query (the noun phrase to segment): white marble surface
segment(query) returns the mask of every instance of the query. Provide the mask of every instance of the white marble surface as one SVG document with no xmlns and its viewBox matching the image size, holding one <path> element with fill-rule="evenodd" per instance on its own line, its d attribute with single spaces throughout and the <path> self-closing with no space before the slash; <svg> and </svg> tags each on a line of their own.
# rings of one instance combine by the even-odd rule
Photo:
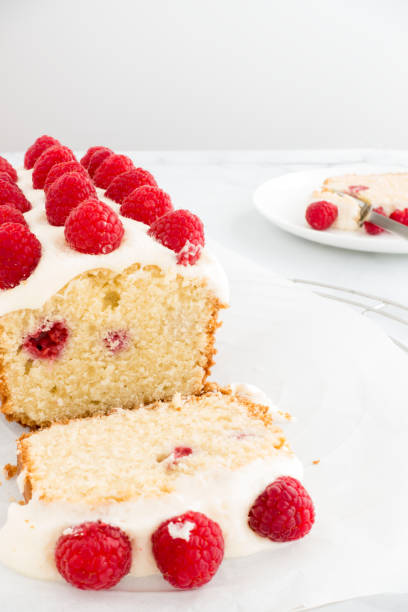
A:
<svg viewBox="0 0 408 612">
<path fill-rule="evenodd" d="M 284 276 L 291 278 L 301 278 L 332 283 L 379 295 L 408 304 L 408 290 L 406 280 L 407 255 L 375 254 L 342 250 L 308 242 L 285 233 L 270 224 L 257 213 L 252 204 L 252 193 L 259 184 L 273 177 L 284 173 L 329 165 L 357 163 L 408 165 L 408 151 L 350 150 L 332 151 L 251 151 L 231 152 L 225 151 L 187 152 L 131 152 L 135 163 L 152 171 L 161 187 L 170 193 L 177 208 L 190 208 L 204 220 L 207 235 L 216 240 Z M 348 612 L 367 611 L 388 612 L 408 609 L 408 597 L 382 595 L 325 607 L 320 610 Z M 14 163 L 21 162 L 22 156 L 18 154 L 6 155 Z"/>
</svg>

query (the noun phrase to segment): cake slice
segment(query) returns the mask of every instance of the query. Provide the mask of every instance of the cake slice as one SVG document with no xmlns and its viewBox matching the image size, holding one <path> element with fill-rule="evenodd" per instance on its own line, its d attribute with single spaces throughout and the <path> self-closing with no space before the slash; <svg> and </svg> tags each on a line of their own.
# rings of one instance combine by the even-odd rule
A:
<svg viewBox="0 0 408 612">
<path fill-rule="evenodd" d="M 169 399 L 176 393 L 200 393 L 212 366 L 219 310 L 228 304 L 228 284 L 221 266 L 205 247 L 201 221 L 189 211 L 174 211 L 169 196 L 159 189 L 150 173 L 139 168 L 128 171 L 130 159 L 110 153 L 103 183 L 117 171 L 117 187 L 106 191 L 95 187 L 86 169 L 69 156 L 69 160 L 51 165 L 54 156 L 68 155 L 66 147 L 54 144 L 40 155 L 32 168 L 17 171 L 17 184 L 31 206 L 22 219 L 29 227 L 11 223 L 0 224 L 0 395 L 1 409 L 8 418 L 30 426 L 43 426 L 58 420 L 109 412 L 115 406 L 129 408 L 161 399 Z M 136 185 L 145 181 L 155 182 L 141 196 Z M 40 175 L 43 188 L 33 188 L 33 178 Z M 29 246 L 24 251 L 18 243 L 20 233 Z M 126 193 L 129 199 L 125 211 L 119 201 Z M 34 263 L 30 260 L 32 243 L 36 250 Z M 171 216 L 168 220 L 153 232 L 154 225 Z M 10 254 L 10 245 L 17 255 L 14 259 Z M 201 235 L 191 235 L 198 229 Z M 22 281 L 15 282 L 19 273 Z"/>
<path fill-rule="evenodd" d="M 342 192 L 347 193 L 358 198 L 374 207 L 382 206 L 386 214 L 389 215 L 398 208 L 402 209 L 408 206 L 408 173 L 386 173 L 384 174 L 371 174 L 365 175 L 353 174 L 349 174 L 330 177 L 325 180 L 323 184 L 324 188 L 333 192 Z"/>
<path fill-rule="evenodd" d="M 175 396 L 170 402 L 157 402 L 132 411 L 119 409 L 108 415 L 74 420 L 21 436 L 18 442 L 19 487 L 24 494 L 25 505 L 11 504 L 6 523 L 0 531 L 0 558 L 3 563 L 28 576 L 47 579 L 58 579 L 60 573 L 74 584 L 79 585 L 64 572 L 61 556 L 69 554 L 70 539 L 86 538 L 86 530 L 115 527 L 128 548 L 126 572 L 134 576 L 145 576 L 159 571 L 176 586 L 183 586 L 171 581 L 160 559 L 160 542 L 165 538 L 179 542 L 178 550 L 197 544 L 198 540 L 190 537 L 204 522 L 218 543 L 218 562 L 225 545 L 225 556 L 237 556 L 281 546 L 280 542 L 301 538 L 311 527 L 314 517 L 312 502 L 299 482 L 302 477 L 302 466 L 290 448 L 270 409 L 240 396 L 228 389 L 219 389 L 214 386 L 198 396 Z M 279 506 L 278 536 L 272 534 L 272 505 L 264 515 L 265 496 L 280 495 L 283 487 L 287 489 Z M 206 546 L 206 536 L 201 534 L 202 546 Z M 58 570 L 55 559 L 57 549 Z"/>
</svg>

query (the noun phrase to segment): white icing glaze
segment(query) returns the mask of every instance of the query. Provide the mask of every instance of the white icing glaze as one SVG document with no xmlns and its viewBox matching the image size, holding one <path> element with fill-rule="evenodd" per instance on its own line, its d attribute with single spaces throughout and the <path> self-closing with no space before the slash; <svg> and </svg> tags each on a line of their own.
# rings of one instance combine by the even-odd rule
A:
<svg viewBox="0 0 408 612">
<path fill-rule="evenodd" d="M 204 248 L 197 264 L 190 266 L 177 265 L 175 253 L 147 235 L 148 225 L 120 216 L 125 229 L 125 234 L 120 247 L 111 253 L 104 255 L 92 255 L 82 254 L 70 248 L 64 239 L 64 228 L 51 226 L 47 220 L 45 212 L 45 195 L 43 190 L 33 190 L 31 180 L 32 170 L 18 170 L 18 184 L 32 205 L 32 209 L 24 215 L 31 230 L 42 243 L 42 257 L 36 269 L 28 279 L 13 289 L 0 291 L 0 316 L 12 311 L 25 308 L 38 308 L 69 281 L 81 273 L 92 269 L 103 268 L 112 270 L 119 273 L 137 261 L 142 265 L 157 265 L 167 273 L 192 278 L 205 279 L 209 287 L 223 303 L 228 303 L 228 283 L 225 273 L 215 257 Z M 115 211 L 119 213 L 119 205 L 103 196 L 104 191 L 98 189 L 98 195 L 102 201 L 109 204 Z M 136 274 L 143 274 L 142 270 Z"/>
<path fill-rule="evenodd" d="M 222 529 L 225 541 L 225 557 L 231 557 L 247 555 L 266 549 L 275 549 L 284 545 L 259 536 L 249 528 L 247 518 L 251 505 L 266 486 L 280 476 L 287 475 L 301 479 L 303 474 L 302 464 L 291 451 L 281 450 L 278 454 L 266 459 L 258 459 L 242 468 L 234 471 L 219 468 L 216 472 L 202 472 L 193 476 L 180 475 L 174 492 L 157 498 L 142 498 L 127 502 L 115 502 L 99 507 L 92 507 L 62 502 L 45 503 L 34 497 L 25 506 L 13 502 L 9 507 L 7 523 L 0 529 L 0 561 L 9 567 L 28 576 L 41 579 L 62 580 L 55 566 L 54 552 L 57 539 L 69 528 L 87 521 L 100 520 L 119 527 L 127 533 L 132 542 L 133 559 L 130 574 L 134 576 L 146 576 L 158 572 L 151 549 L 151 535 L 161 522 L 190 510 L 202 512 L 218 523 Z M 23 477 L 19 477 L 19 485 L 23 485 Z"/>
<path fill-rule="evenodd" d="M 173 539 L 177 539 L 178 538 L 183 539 L 188 542 L 190 538 L 190 534 L 196 525 L 190 521 L 184 521 L 186 522 L 178 523 L 170 522 L 168 525 L 168 532 Z"/>
</svg>

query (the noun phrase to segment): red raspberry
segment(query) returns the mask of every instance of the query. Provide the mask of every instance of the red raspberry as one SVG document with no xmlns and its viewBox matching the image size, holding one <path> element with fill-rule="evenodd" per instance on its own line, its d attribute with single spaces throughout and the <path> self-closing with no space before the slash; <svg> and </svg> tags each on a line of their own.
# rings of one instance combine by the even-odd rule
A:
<svg viewBox="0 0 408 612">
<path fill-rule="evenodd" d="M 152 174 L 146 170 L 139 168 L 134 168 L 117 176 L 111 183 L 106 191 L 105 196 L 120 204 L 121 204 L 128 195 L 135 189 L 144 185 L 150 185 L 156 187 L 158 186 Z"/>
<path fill-rule="evenodd" d="M 19 210 L 23 213 L 28 212 L 31 208 L 31 204 L 26 198 L 24 194 L 16 184 L 9 181 L 0 180 L 0 205 L 8 205 L 13 206 Z"/>
<path fill-rule="evenodd" d="M 58 539 L 55 550 L 55 560 L 58 571 L 67 582 L 82 590 L 95 590 L 108 589 L 116 585 L 130 570 L 132 559 L 132 551 L 130 539 L 124 531 L 117 527 L 99 521 L 95 522 L 86 522 L 70 529 Z"/>
<path fill-rule="evenodd" d="M 36 139 L 34 143 L 28 148 L 25 154 L 24 161 L 24 167 L 27 169 L 31 169 L 34 165 L 37 160 L 40 156 L 46 149 L 56 145 L 62 145 L 59 141 L 52 137 L 46 135 L 42 135 Z"/>
<path fill-rule="evenodd" d="M 100 146 L 93 146 L 88 149 L 85 155 L 81 158 L 80 162 L 82 166 L 86 169 L 88 169 L 88 168 L 92 155 L 101 149 L 106 149 L 106 147 Z"/>
<path fill-rule="evenodd" d="M 334 222 L 338 215 L 338 210 L 337 206 L 324 200 L 311 203 L 306 210 L 306 220 L 311 227 L 316 230 L 327 230 Z"/>
<path fill-rule="evenodd" d="M 35 333 L 25 338 L 23 346 L 34 358 L 41 359 L 48 359 L 52 360 L 58 357 L 61 353 L 65 345 L 68 338 L 68 330 L 64 323 L 58 321 L 56 322 L 46 321 Z"/>
<path fill-rule="evenodd" d="M 37 238 L 32 234 L 28 228 L 20 223 L 8 222 L 0 226 L 0 289 L 11 289 L 30 276 L 36 267 L 41 257 L 41 245 Z"/>
<path fill-rule="evenodd" d="M 65 224 L 65 237 L 69 245 L 74 249 L 80 252 L 90 254 L 106 254 L 111 252 L 120 246 L 124 233 L 124 228 L 117 214 L 107 205 L 97 200 L 90 199 L 83 202 L 70 213 Z"/>
<path fill-rule="evenodd" d="M 34 164 L 32 178 L 34 189 L 43 189 L 48 173 L 52 167 L 56 164 L 68 161 L 75 161 L 75 157 L 73 153 L 69 148 L 58 145 L 54 145 L 46 149 L 40 156 Z"/>
<path fill-rule="evenodd" d="M 98 168 L 93 177 L 95 184 L 99 187 L 104 189 L 108 188 L 113 179 L 119 175 L 133 168 L 133 163 L 131 159 L 124 155 L 113 154 L 106 158 Z"/>
<path fill-rule="evenodd" d="M 97 195 L 94 187 L 90 180 L 77 172 L 73 172 L 61 176 L 51 185 L 46 195 L 46 199 L 45 206 L 47 218 L 50 224 L 56 226 L 63 226 L 70 212 L 82 202 L 93 196 L 96 200 Z"/>
<path fill-rule="evenodd" d="M 367 233 L 371 235 L 377 235 L 386 231 L 382 228 L 370 222 L 364 222 L 364 227 Z M 382 206 L 377 208 L 373 209 L 373 211 L 384 216 L 386 216 L 386 214 Z"/>
<path fill-rule="evenodd" d="M 19 223 L 23 225 L 27 226 L 27 223 L 22 213 L 16 208 L 12 206 L 6 205 L 2 205 L 0 208 L 0 226 L 8 222 L 15 223 Z"/>
<path fill-rule="evenodd" d="M 94 152 L 90 159 L 88 166 L 88 172 L 91 178 L 93 178 L 95 174 L 99 167 L 108 156 L 115 154 L 111 149 L 104 147 L 98 147 L 98 150 Z"/>
<path fill-rule="evenodd" d="M 9 174 L 3 171 L 0 171 L 0 180 L 4 180 L 11 183 L 12 184 L 16 183 L 15 182 L 10 176 Z"/>
<path fill-rule="evenodd" d="M 103 341 L 105 347 L 110 353 L 115 354 L 124 351 L 129 348 L 130 341 L 130 337 L 128 331 L 123 329 L 118 330 L 110 331 L 104 336 Z"/>
<path fill-rule="evenodd" d="M 277 542 L 283 542 L 295 540 L 302 538 L 310 531 L 315 519 L 314 505 L 307 491 L 297 479 L 287 476 L 283 476 L 278 478 L 265 489 L 256 499 L 249 512 L 249 526 L 254 532 L 261 536 Z"/>
<path fill-rule="evenodd" d="M 72 172 L 76 172 L 80 174 L 89 179 L 89 174 L 85 169 L 79 162 L 75 161 L 69 161 L 56 164 L 51 168 L 48 174 L 44 186 L 44 190 L 46 194 L 53 182 L 61 176 Z"/>
<path fill-rule="evenodd" d="M 177 264 L 188 265 L 192 265 L 196 263 L 200 256 L 201 250 L 205 243 L 203 224 L 199 218 L 188 210 L 177 210 L 168 213 L 163 216 L 158 218 L 150 227 L 148 234 L 153 237 L 165 246 L 178 254 L 177 259 Z"/>
<path fill-rule="evenodd" d="M 0 156 L 0 172 L 4 172 L 7 173 L 12 181 L 15 182 L 17 181 L 17 173 L 15 169 L 13 167 L 8 161 L 8 160 L 3 157 Z"/>
<path fill-rule="evenodd" d="M 160 217 L 173 210 L 172 202 L 169 195 L 157 187 L 149 186 L 146 185 L 135 189 L 125 198 L 120 208 L 120 212 L 123 216 L 128 217 L 140 222 L 150 225 Z"/>
<path fill-rule="evenodd" d="M 391 213 L 390 218 L 396 221 L 405 225 L 408 225 L 408 208 L 406 208 L 402 210 L 398 209 Z"/>
<path fill-rule="evenodd" d="M 220 526 L 202 513 L 189 511 L 183 514 L 163 522 L 152 535 L 153 554 L 159 569 L 166 580 L 176 588 L 185 589 L 199 587 L 210 581 L 217 571 L 223 559 L 224 551 L 224 539 Z"/>
</svg>

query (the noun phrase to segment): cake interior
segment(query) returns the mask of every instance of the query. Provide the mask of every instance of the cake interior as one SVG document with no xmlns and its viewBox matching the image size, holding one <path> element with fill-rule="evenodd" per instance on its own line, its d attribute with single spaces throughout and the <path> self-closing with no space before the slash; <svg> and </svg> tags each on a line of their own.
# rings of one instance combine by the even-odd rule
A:
<svg viewBox="0 0 408 612">
<path fill-rule="evenodd" d="M 256 460 L 282 455 L 293 456 L 281 429 L 274 424 L 267 408 L 221 391 L 213 391 L 187 398 L 177 395 L 169 402 L 160 402 L 131 411 L 119 409 L 109 415 L 73 420 L 64 424 L 54 424 L 48 428 L 23 436 L 18 443 L 19 465 L 23 472 L 26 500 L 33 496 L 45 502 L 60 501 L 74 503 L 100 504 L 160 496 L 174 491 L 176 482 L 181 475 L 192 476 L 210 472 L 219 473 L 223 470 L 236 470 Z"/>
<path fill-rule="evenodd" d="M 176 393 L 191 394 L 200 392 L 211 367 L 214 350 L 214 335 L 220 303 L 202 279 L 190 279 L 163 271 L 154 265 L 142 267 L 136 263 L 119 274 L 104 268 L 81 273 L 37 310 L 18 310 L 5 315 L 0 322 L 0 395 L 3 399 L 2 410 L 9 418 L 31 426 L 42 426 L 54 421 L 107 412 L 116 407 L 129 408 L 160 399 L 169 399 Z M 58 332 L 55 350 L 58 354 L 44 357 L 44 335 L 56 328 Z"/>
</svg>

